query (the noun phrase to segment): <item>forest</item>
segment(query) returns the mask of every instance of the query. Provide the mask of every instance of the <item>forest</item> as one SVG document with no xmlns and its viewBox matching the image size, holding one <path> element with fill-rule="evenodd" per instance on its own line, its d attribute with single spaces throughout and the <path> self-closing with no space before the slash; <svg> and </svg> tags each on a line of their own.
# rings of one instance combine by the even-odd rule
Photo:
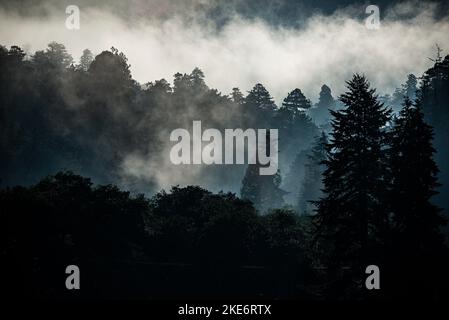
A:
<svg viewBox="0 0 449 320">
<path fill-rule="evenodd" d="M 114 47 L 95 56 L 86 48 L 77 64 L 62 44 L 51 42 L 46 49 L 29 55 L 19 46 L 0 46 L 0 199 L 1 272 L 6 276 L 5 288 L 12 296 L 47 299 L 124 298 L 243 298 L 337 300 L 447 299 L 449 295 L 449 250 L 446 239 L 449 204 L 449 56 L 442 57 L 439 47 L 431 68 L 421 75 L 409 75 L 402 86 L 391 95 L 376 92 L 365 75 L 357 74 L 346 80 L 346 92 L 335 98 L 329 85 L 322 84 L 318 103 L 312 103 L 299 88 L 292 88 L 279 107 L 263 84 L 258 83 L 246 94 L 236 87 L 228 95 L 209 87 L 200 67 L 189 73 L 175 73 L 171 83 L 165 79 L 141 84 L 133 80 L 126 55 Z M 176 166 L 169 162 L 170 132 L 177 128 L 190 128 L 197 119 L 209 128 L 275 128 L 279 130 L 279 171 L 274 175 L 259 175 L 260 164 Z M 78 265 L 83 275 L 83 290 L 69 291 L 64 288 L 65 266 Z M 381 290 L 367 290 L 365 267 L 376 264 L 381 270 Z"/>
</svg>

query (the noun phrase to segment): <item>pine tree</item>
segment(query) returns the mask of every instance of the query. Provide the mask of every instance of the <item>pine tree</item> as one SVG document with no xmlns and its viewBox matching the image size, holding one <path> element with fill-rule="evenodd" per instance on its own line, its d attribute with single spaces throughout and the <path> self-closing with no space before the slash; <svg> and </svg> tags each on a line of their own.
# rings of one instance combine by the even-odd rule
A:
<svg viewBox="0 0 449 320">
<path fill-rule="evenodd" d="M 232 89 L 231 97 L 232 101 L 238 105 L 242 105 L 243 104 L 245 99 L 239 88 L 236 87 Z"/>
<path fill-rule="evenodd" d="M 242 181 L 241 194 L 242 198 L 251 201 L 259 212 L 265 212 L 270 209 L 281 208 L 284 204 L 283 196 L 287 193 L 280 188 L 282 180 L 279 170 L 275 175 L 261 175 L 259 170 L 262 166 L 259 162 L 256 156 L 256 164 L 249 164 L 246 170 L 245 175 Z M 269 132 L 267 132 L 267 142 L 266 149 L 270 149 L 269 140 L 270 142 Z"/>
<path fill-rule="evenodd" d="M 293 89 L 283 101 L 282 106 L 277 110 L 273 119 L 273 127 L 278 128 L 280 137 L 279 144 L 279 166 L 282 172 L 288 172 L 283 182 L 283 187 L 288 193 L 284 198 L 292 207 L 297 205 L 297 198 L 303 177 L 304 167 L 304 155 L 310 146 L 310 143 L 318 133 L 317 127 L 306 113 L 310 106 L 310 101 L 303 94 L 300 89 Z"/>
<path fill-rule="evenodd" d="M 303 94 L 300 89 L 295 89 L 287 95 L 277 113 L 275 122 L 277 128 L 284 131 L 284 136 L 297 135 L 300 128 L 307 129 L 313 126 L 310 117 L 306 116 L 306 112 L 311 106 L 310 100 L 306 98 Z"/>
<path fill-rule="evenodd" d="M 189 77 L 190 77 L 191 86 L 194 91 L 198 92 L 202 92 L 207 90 L 208 88 L 206 84 L 204 79 L 205 77 L 203 71 L 198 68 L 199 67 L 195 67 L 193 71 L 191 73 Z"/>
<path fill-rule="evenodd" d="M 321 176 L 322 176 L 324 169 L 323 161 L 325 161 L 326 155 L 326 146 L 328 142 L 326 134 L 323 131 L 321 135 L 316 137 L 305 164 L 304 174 L 304 178 L 299 195 L 298 202 L 298 211 L 302 214 L 311 214 L 311 202 L 319 199 L 321 195 L 321 189 L 323 188 Z"/>
<path fill-rule="evenodd" d="M 310 110 L 311 116 L 315 123 L 320 125 L 324 124 L 330 120 L 330 114 L 329 110 L 335 110 L 336 106 L 336 103 L 332 95 L 331 89 L 326 85 L 324 84 L 321 89 L 319 96 L 319 100 L 313 109 Z"/>
<path fill-rule="evenodd" d="M 407 76 L 407 80 L 406 82 L 403 86 L 404 95 L 410 99 L 410 100 L 414 100 L 416 96 L 417 86 L 418 81 L 417 80 L 416 76 L 412 74 L 410 74 Z"/>
<path fill-rule="evenodd" d="M 389 151 L 389 167 L 391 171 L 391 186 L 390 203 L 392 227 L 391 247 L 389 247 L 390 256 L 387 262 L 387 269 L 391 273 L 390 278 L 394 278 L 390 290 L 393 296 L 407 297 L 407 296 L 427 298 L 428 292 L 438 292 L 439 283 L 445 283 L 447 269 L 447 249 L 444 244 L 444 238 L 440 232 L 440 227 L 446 224 L 446 220 L 440 214 L 441 209 L 432 203 L 432 197 L 437 194 L 436 190 L 439 185 L 437 180 L 438 168 L 433 159 L 435 151 L 432 145 L 433 133 L 433 128 L 425 122 L 419 99 L 413 105 L 410 99 L 406 98 L 402 109 L 399 115 L 395 120 L 391 135 L 391 147 Z M 409 279 L 414 279 L 412 284 Z"/>
<path fill-rule="evenodd" d="M 190 76 L 186 74 L 182 74 L 178 72 L 174 75 L 173 86 L 173 90 L 176 95 L 181 95 L 186 94 L 189 92 L 190 84 Z"/>
<path fill-rule="evenodd" d="M 272 98 L 270 94 L 267 90 L 262 84 L 258 83 L 249 91 L 247 96 L 245 99 L 246 104 L 252 106 L 262 109 L 274 109 L 275 105 Z"/>
<path fill-rule="evenodd" d="M 440 170 L 439 177 L 439 181 L 443 184 L 439 190 L 440 194 L 435 196 L 435 203 L 442 207 L 447 213 L 449 209 L 449 150 L 447 147 L 449 144 L 449 112 L 447 100 L 449 102 L 449 55 L 442 59 L 440 50 L 438 50 L 435 65 L 425 72 L 422 78 L 420 87 L 418 91 L 417 95 L 420 100 L 426 121 L 434 128 L 435 134 L 433 144 L 438 151 L 435 156 L 435 160 Z M 446 233 L 449 234 L 449 228 L 446 228 Z"/>
<path fill-rule="evenodd" d="M 93 56 L 92 52 L 88 49 L 84 49 L 83 52 L 82 56 L 80 58 L 80 62 L 78 66 L 78 68 L 84 71 L 86 71 L 89 69 L 90 65 L 94 59 Z"/>
<path fill-rule="evenodd" d="M 401 107 L 403 99 L 404 99 L 405 95 L 405 93 L 403 89 L 401 88 L 396 88 L 391 97 L 389 102 L 395 112 L 395 113 L 399 111 Z"/>
<path fill-rule="evenodd" d="M 386 236 L 388 229 L 387 211 L 384 205 L 385 190 L 388 184 L 385 178 L 384 167 L 386 160 L 386 148 L 387 134 L 383 129 L 390 117 L 391 111 L 378 102 L 375 89 L 371 89 L 364 76 L 356 74 L 351 80 L 347 82 L 348 91 L 339 98 L 347 108 L 336 111 L 331 111 L 333 118 L 332 125 L 333 129 L 332 136 L 326 150 L 325 170 L 323 174 L 324 194 L 322 198 L 316 202 L 318 214 L 314 216 L 314 222 L 316 227 L 315 238 L 322 251 L 321 261 L 328 266 L 328 275 L 334 280 L 339 277 L 344 270 L 354 275 L 362 275 L 366 266 L 373 262 L 374 249 Z M 380 262 L 375 258 L 376 263 Z"/>
<path fill-rule="evenodd" d="M 247 126 L 251 128 L 268 128 L 272 127 L 272 123 L 275 112 L 277 108 L 269 92 L 262 84 L 258 83 L 249 91 L 244 101 L 243 115 Z"/>
<path fill-rule="evenodd" d="M 295 115 L 301 112 L 308 110 L 311 106 L 310 100 L 307 99 L 301 91 L 301 90 L 297 88 L 287 94 L 287 97 L 283 100 L 282 107 L 289 111 L 293 114 Z"/>
<path fill-rule="evenodd" d="M 439 214 L 441 210 L 430 201 L 432 197 L 437 194 L 436 190 L 439 185 L 437 181 L 438 168 L 433 159 L 435 151 L 432 145 L 433 129 L 425 121 L 419 100 L 413 104 L 407 97 L 404 101 L 404 106 L 395 122 L 391 135 L 390 164 L 392 175 L 392 201 L 393 225 L 395 237 L 407 248 L 412 251 L 421 250 L 431 250 L 443 242 L 438 228 L 443 225 L 445 221 Z"/>
</svg>

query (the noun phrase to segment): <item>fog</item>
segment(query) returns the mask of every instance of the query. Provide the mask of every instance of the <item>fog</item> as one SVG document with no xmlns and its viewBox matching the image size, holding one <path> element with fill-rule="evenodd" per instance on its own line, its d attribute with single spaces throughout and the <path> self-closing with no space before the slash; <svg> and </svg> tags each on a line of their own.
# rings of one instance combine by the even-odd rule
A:
<svg viewBox="0 0 449 320">
<path fill-rule="evenodd" d="M 203 11 L 193 11 L 213 3 L 202 1 L 195 1 L 187 3 L 174 1 L 132 1 L 128 6 L 120 5 L 108 6 L 107 2 L 101 1 L 95 6 L 79 2 L 81 21 L 79 30 L 68 30 L 65 26 L 65 3 L 44 1 L 19 8 L 12 5 L 4 5 L 0 12 L 0 42 L 4 45 L 20 45 L 30 53 L 43 48 L 51 41 L 63 43 L 76 60 L 81 54 L 83 49 L 88 48 L 97 54 L 113 46 L 124 52 L 128 57 L 133 77 L 141 83 L 163 78 L 171 81 L 175 72 L 190 72 L 196 65 L 204 71 L 208 85 L 228 94 L 235 85 L 247 92 L 256 82 L 264 83 L 279 104 L 291 88 L 300 87 L 311 100 L 316 100 L 321 85 L 326 82 L 337 95 L 344 89 L 344 82 L 355 72 L 365 73 L 379 92 L 390 92 L 402 83 L 408 73 L 420 74 L 433 63 L 427 57 L 434 57 L 436 42 L 444 49 L 448 48 L 449 20 L 445 17 L 436 19 L 437 5 L 432 3 L 406 2 L 384 9 L 380 6 L 381 24 L 378 30 L 368 30 L 363 19 L 365 6 L 353 6 L 342 8 L 329 15 L 318 13 L 307 17 L 302 23 L 302 27 L 275 26 L 262 19 L 247 19 L 227 8 L 229 20 L 217 29 L 217 24 L 204 17 Z"/>
</svg>

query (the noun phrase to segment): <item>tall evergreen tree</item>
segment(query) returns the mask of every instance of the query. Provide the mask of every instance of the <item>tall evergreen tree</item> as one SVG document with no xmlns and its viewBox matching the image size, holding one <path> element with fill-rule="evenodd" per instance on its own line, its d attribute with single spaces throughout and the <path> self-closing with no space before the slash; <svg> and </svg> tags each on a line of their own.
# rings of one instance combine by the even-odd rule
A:
<svg viewBox="0 0 449 320">
<path fill-rule="evenodd" d="M 175 94 L 177 95 L 184 94 L 188 91 L 189 87 L 189 76 L 186 74 L 182 74 L 178 72 L 174 75 L 173 85 L 173 89 Z"/>
<path fill-rule="evenodd" d="M 332 95 L 331 89 L 326 85 L 324 84 L 321 88 L 319 95 L 319 100 L 313 109 L 310 110 L 310 114 L 312 118 L 316 124 L 320 125 L 324 124 L 330 120 L 330 114 L 329 110 L 335 110 L 336 106 L 336 103 Z"/>
<path fill-rule="evenodd" d="M 444 244 L 444 238 L 440 232 L 440 227 L 446 224 L 446 220 L 440 214 L 441 209 L 432 203 L 432 197 L 437 194 L 436 190 L 439 185 L 437 181 L 438 168 L 433 159 L 435 151 L 432 145 L 433 133 L 432 127 L 425 122 L 419 99 L 413 105 L 408 96 L 404 101 L 404 105 L 399 115 L 395 120 L 391 135 L 391 147 L 389 151 L 389 165 L 391 172 L 391 185 L 390 204 L 392 220 L 392 232 L 390 254 L 386 268 L 390 274 L 386 275 L 392 279 L 389 290 L 391 296 L 406 296 L 427 298 L 429 291 L 438 292 L 447 280 L 446 274 L 448 265 L 447 254 L 447 249 Z M 413 277 L 413 284 L 409 281 Z"/>
<path fill-rule="evenodd" d="M 287 193 L 280 188 L 282 180 L 279 170 L 275 175 L 261 175 L 259 170 L 262 166 L 259 162 L 256 156 L 256 164 L 249 164 L 247 168 L 242 182 L 241 191 L 241 198 L 252 201 L 255 207 L 261 212 L 265 212 L 270 209 L 279 208 L 284 205 L 283 196 Z M 270 150 L 269 136 L 269 132 L 267 132 L 267 139 L 266 150 Z"/>
<path fill-rule="evenodd" d="M 192 72 L 191 71 L 190 77 L 191 85 L 193 90 L 198 92 L 202 92 L 207 90 L 208 88 L 206 84 L 204 79 L 205 77 L 203 71 L 201 70 L 197 67 L 196 66 Z"/>
<path fill-rule="evenodd" d="M 80 61 L 78 67 L 80 69 L 84 71 L 86 71 L 89 69 L 90 65 L 93 61 L 94 60 L 92 52 L 88 49 L 84 49 L 82 55 L 80 58 Z"/>
<path fill-rule="evenodd" d="M 449 144 L 449 110 L 448 106 L 449 96 L 449 54 L 443 60 L 440 55 L 440 51 L 438 51 L 434 66 L 427 70 L 422 77 L 421 84 L 417 95 L 421 102 L 423 111 L 428 122 L 434 129 L 435 134 L 434 141 L 435 147 L 438 151 L 435 156 L 436 162 L 440 170 L 439 179 L 443 186 L 439 189 L 440 194 L 435 196 L 435 200 L 437 204 L 444 208 L 447 213 L 449 209 L 449 150 L 447 147 Z M 449 235 L 449 228 L 445 231 Z"/>
<path fill-rule="evenodd" d="M 271 110 L 275 108 L 275 105 L 273 100 L 270 94 L 267 90 L 262 84 L 258 83 L 249 91 L 247 96 L 245 100 L 246 104 L 262 109 L 266 109 Z"/>
<path fill-rule="evenodd" d="M 304 167 L 304 156 L 308 149 L 313 138 L 318 132 L 317 128 L 306 112 L 311 108 L 310 100 L 306 98 L 300 89 L 293 89 L 283 101 L 282 106 L 277 110 L 273 120 L 274 127 L 279 129 L 279 160 L 279 165 L 281 172 L 287 172 L 283 180 L 282 188 L 289 192 L 285 197 L 286 202 L 293 206 L 297 205 L 297 198 L 303 177 Z"/>
<path fill-rule="evenodd" d="M 243 95 L 238 87 L 236 87 L 232 89 L 231 98 L 233 102 L 239 105 L 243 104 L 245 99 Z"/>
<path fill-rule="evenodd" d="M 254 128 L 270 128 L 272 124 L 273 118 L 277 109 L 272 97 L 266 88 L 262 84 L 258 83 L 250 90 L 245 98 L 243 113 L 245 120 L 247 126 Z"/>
<path fill-rule="evenodd" d="M 333 280 L 344 272 L 349 272 L 349 276 L 358 275 L 357 281 L 361 281 L 360 276 L 364 274 L 364 268 L 373 262 L 379 263 L 375 256 L 375 248 L 384 239 L 388 229 L 388 220 L 387 211 L 383 203 L 384 194 L 388 184 L 385 178 L 384 169 L 386 154 L 386 148 L 387 135 L 383 128 L 389 120 L 391 111 L 378 102 L 375 90 L 371 88 L 364 76 L 356 74 L 351 80 L 347 82 L 348 91 L 341 96 L 340 100 L 345 104 L 346 108 L 338 111 L 330 111 L 334 118 L 332 122 L 333 131 L 331 140 L 327 147 L 327 153 L 325 162 L 326 168 L 323 175 L 324 195 L 317 203 L 317 215 L 313 218 L 316 226 L 315 236 L 323 251 L 321 259 L 328 267 L 328 274 Z"/>
<path fill-rule="evenodd" d="M 305 111 L 309 109 L 311 105 L 309 100 L 304 96 L 300 89 L 295 89 L 289 93 L 283 101 L 282 105 L 277 112 L 275 116 L 275 120 L 276 128 L 280 129 L 285 137 L 297 135 L 300 128 L 305 129 L 312 126 L 311 119 L 306 115 Z"/>
<path fill-rule="evenodd" d="M 418 82 L 416 77 L 414 74 L 410 74 L 407 76 L 407 80 L 406 82 L 403 86 L 404 95 L 410 99 L 410 100 L 414 100 L 416 98 L 417 84 Z"/>
<path fill-rule="evenodd" d="M 298 114 L 299 112 L 303 112 L 309 109 L 311 106 L 310 100 L 307 99 L 301 91 L 300 89 L 296 88 L 288 94 L 286 98 L 283 100 L 282 107 L 294 114 Z"/>
<path fill-rule="evenodd" d="M 431 202 L 431 198 L 436 194 L 436 190 L 439 185 L 437 181 L 438 168 L 433 159 L 434 149 L 432 145 L 433 133 L 433 128 L 424 121 L 424 117 L 419 99 L 413 104 L 407 97 L 404 101 L 404 106 L 395 122 L 391 135 L 390 164 L 392 175 L 392 208 L 394 233 L 406 248 L 413 251 L 420 250 L 431 250 L 443 241 L 438 228 L 444 224 L 444 219 L 438 214 L 441 210 Z"/>
</svg>

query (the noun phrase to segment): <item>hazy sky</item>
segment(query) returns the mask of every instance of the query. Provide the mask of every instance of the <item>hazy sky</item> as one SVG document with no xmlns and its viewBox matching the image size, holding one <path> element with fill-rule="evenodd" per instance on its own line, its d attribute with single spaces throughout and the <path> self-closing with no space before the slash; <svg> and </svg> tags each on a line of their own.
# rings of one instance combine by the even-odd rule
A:
<svg viewBox="0 0 449 320">
<path fill-rule="evenodd" d="M 348 5 L 350 1 L 330 2 L 333 6 L 311 7 L 309 2 L 275 1 L 270 3 L 288 3 L 287 10 L 260 6 L 249 10 L 249 4 L 254 5 L 254 1 L 177 1 L 169 0 L 135 1 L 98 1 L 94 3 L 85 1 L 5 1 L 0 7 L 0 43 L 7 46 L 16 44 L 23 47 L 29 52 L 45 48 L 50 41 L 62 42 L 77 61 L 84 48 L 89 48 L 96 54 L 113 46 L 124 52 L 128 58 L 134 78 L 142 83 L 162 78 L 172 81 L 173 74 L 177 72 L 190 72 L 196 65 L 204 71 L 208 85 L 226 93 L 236 86 L 247 92 L 257 81 L 263 83 L 279 103 L 292 88 L 299 87 L 312 99 L 316 100 L 321 84 L 327 83 L 337 95 L 344 89 L 344 82 L 355 72 L 365 73 L 380 92 L 390 91 L 404 81 L 408 72 L 419 75 L 431 65 L 431 61 L 426 58 L 435 56 L 435 43 L 449 51 L 449 20 L 435 3 L 405 2 L 387 7 L 380 0 L 381 25 L 379 30 L 368 30 L 363 19 L 366 6 Z M 81 30 L 68 30 L 65 26 L 66 17 L 65 8 L 69 4 L 79 5 L 81 14 Z M 292 13 L 293 9 L 298 15 L 299 24 Z M 282 13 L 288 23 L 279 23 L 282 19 Z"/>
</svg>

